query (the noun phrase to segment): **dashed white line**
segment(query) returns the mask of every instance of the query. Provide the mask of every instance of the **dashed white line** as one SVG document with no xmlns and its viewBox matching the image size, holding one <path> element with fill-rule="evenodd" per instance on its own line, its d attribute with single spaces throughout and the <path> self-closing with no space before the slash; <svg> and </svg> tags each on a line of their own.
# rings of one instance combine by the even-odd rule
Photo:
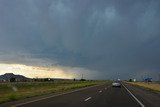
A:
<svg viewBox="0 0 160 107">
<path fill-rule="evenodd" d="M 103 92 L 101 91 L 100 89 L 99 93 Z"/>
<path fill-rule="evenodd" d="M 93 97 L 89 97 L 84 100 L 85 101 L 87 101 L 91 99 Z"/>
<path fill-rule="evenodd" d="M 142 103 L 142 102 L 137 99 L 125 86 L 125 85 L 122 84 L 123 86 L 134 99 L 142 106 L 140 107 L 145 107 Z"/>
</svg>

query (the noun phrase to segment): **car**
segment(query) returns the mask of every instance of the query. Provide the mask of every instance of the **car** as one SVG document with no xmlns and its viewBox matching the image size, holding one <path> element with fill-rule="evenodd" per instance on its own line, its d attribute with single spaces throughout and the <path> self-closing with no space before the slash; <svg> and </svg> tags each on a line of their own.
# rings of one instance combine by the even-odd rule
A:
<svg viewBox="0 0 160 107">
<path fill-rule="evenodd" d="M 121 83 L 119 82 L 113 82 L 112 85 L 112 87 L 117 87 L 121 88 Z"/>
</svg>

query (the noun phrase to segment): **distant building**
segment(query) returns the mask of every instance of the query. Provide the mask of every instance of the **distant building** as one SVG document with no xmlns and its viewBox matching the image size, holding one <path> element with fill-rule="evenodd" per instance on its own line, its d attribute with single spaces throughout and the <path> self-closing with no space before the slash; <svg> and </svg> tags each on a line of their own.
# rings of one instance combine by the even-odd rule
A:
<svg viewBox="0 0 160 107">
<path fill-rule="evenodd" d="M 136 82 L 136 79 L 133 79 L 133 82 Z"/>
</svg>

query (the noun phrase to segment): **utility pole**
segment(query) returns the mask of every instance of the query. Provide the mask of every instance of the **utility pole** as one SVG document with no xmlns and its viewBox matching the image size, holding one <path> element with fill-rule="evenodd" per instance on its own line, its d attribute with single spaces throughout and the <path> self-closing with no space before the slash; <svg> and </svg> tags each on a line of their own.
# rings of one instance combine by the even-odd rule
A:
<svg viewBox="0 0 160 107">
<path fill-rule="evenodd" d="M 83 73 L 81 78 L 82 80 L 83 78 Z"/>
<path fill-rule="evenodd" d="M 160 72 L 159 74 L 159 84 L 160 82 Z"/>
</svg>

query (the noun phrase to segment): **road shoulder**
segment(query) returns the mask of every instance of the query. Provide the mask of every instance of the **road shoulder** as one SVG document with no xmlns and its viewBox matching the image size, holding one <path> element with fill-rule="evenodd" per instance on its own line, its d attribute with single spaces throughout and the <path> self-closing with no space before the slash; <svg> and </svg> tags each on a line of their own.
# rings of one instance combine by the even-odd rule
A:
<svg viewBox="0 0 160 107">
<path fill-rule="evenodd" d="M 160 94 L 158 93 L 154 93 L 150 91 L 136 87 L 129 84 L 125 83 L 125 86 L 139 99 L 145 106 L 146 107 L 160 107 Z"/>
</svg>

